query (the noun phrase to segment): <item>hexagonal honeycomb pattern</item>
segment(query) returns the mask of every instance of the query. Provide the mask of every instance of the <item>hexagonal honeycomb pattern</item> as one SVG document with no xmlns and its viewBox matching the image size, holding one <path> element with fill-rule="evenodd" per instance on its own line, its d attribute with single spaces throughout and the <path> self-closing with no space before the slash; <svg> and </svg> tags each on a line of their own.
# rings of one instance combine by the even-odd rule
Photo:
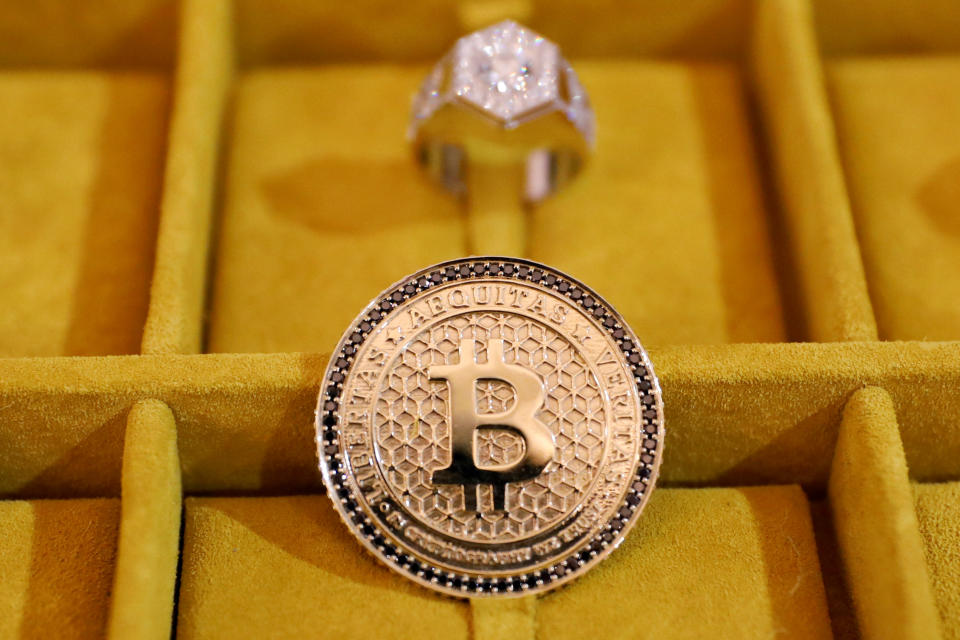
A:
<svg viewBox="0 0 960 640">
<path fill-rule="evenodd" d="M 516 402 L 516 393 L 510 384 L 500 380 L 488 379 L 478 380 L 476 385 L 477 407 L 477 414 L 491 414 L 502 413 L 509 410 Z"/>
<path fill-rule="evenodd" d="M 511 463 L 522 458 L 525 448 L 525 442 L 520 435 L 505 429 L 482 427 L 477 429 L 475 436 L 477 450 L 475 454 L 479 467 Z"/>
<path fill-rule="evenodd" d="M 441 532 L 470 541 L 509 540 L 531 536 L 555 524 L 579 504 L 596 477 L 603 454 L 605 420 L 601 389 L 580 353 L 560 334 L 536 320 L 513 314 L 471 312 L 431 325 L 412 338 L 387 367 L 376 406 L 374 435 L 384 476 L 393 491 L 420 520 Z M 457 364 L 460 339 L 476 339 L 476 358 L 484 363 L 488 339 L 503 339 L 505 361 L 529 367 L 543 378 L 547 393 L 537 417 L 552 431 L 557 448 L 554 458 L 539 477 L 506 485 L 506 511 L 493 511 L 491 487 L 481 485 L 479 513 L 464 510 L 463 488 L 452 485 L 434 486 L 430 480 L 433 470 L 447 467 L 451 461 L 448 392 L 446 381 L 428 379 L 427 371 L 433 364 Z M 524 439 L 509 429 L 480 427 L 476 432 L 478 466 L 515 460 L 523 455 Z M 477 413 L 497 413 L 507 410 L 516 399 L 512 386 L 500 380 L 480 380 L 477 384 Z"/>
</svg>

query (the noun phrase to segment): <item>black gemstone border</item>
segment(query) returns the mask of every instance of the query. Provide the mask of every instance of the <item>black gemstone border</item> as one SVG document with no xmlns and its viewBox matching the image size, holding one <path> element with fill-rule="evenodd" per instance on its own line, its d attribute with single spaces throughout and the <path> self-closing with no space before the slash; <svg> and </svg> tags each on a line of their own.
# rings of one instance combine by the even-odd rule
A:
<svg viewBox="0 0 960 640">
<path fill-rule="evenodd" d="M 654 487 L 662 458 L 662 442 L 664 434 L 662 394 L 651 364 L 636 336 L 613 307 L 582 283 L 548 266 L 527 260 L 501 257 L 472 257 L 436 264 L 396 283 L 376 297 L 349 327 L 331 358 L 320 391 L 316 413 L 316 441 L 321 472 L 329 495 L 342 519 L 368 549 L 393 569 L 426 586 L 456 597 L 515 595 L 545 591 L 565 583 L 581 574 L 616 548 L 637 519 Z M 594 318 L 599 328 L 608 332 L 620 349 L 621 354 L 633 373 L 641 404 L 641 428 L 645 436 L 632 485 L 619 510 L 589 542 L 554 565 L 539 570 L 492 578 L 445 570 L 410 555 L 389 541 L 360 507 L 346 477 L 338 438 L 337 419 L 342 385 L 353 363 L 353 357 L 374 328 L 400 304 L 444 283 L 478 277 L 523 280 L 551 289 L 563 295 Z"/>
</svg>

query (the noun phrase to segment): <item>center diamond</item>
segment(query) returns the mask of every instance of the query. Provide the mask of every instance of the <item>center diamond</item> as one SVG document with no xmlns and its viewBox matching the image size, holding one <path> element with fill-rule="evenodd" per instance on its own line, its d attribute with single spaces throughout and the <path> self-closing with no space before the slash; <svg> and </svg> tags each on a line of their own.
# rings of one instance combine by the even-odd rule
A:
<svg viewBox="0 0 960 640">
<path fill-rule="evenodd" d="M 558 67 L 559 53 L 557 47 L 542 37 L 512 21 L 504 21 L 458 40 L 453 82 L 454 90 L 460 98 L 501 120 L 508 122 L 558 99 Z"/>
</svg>

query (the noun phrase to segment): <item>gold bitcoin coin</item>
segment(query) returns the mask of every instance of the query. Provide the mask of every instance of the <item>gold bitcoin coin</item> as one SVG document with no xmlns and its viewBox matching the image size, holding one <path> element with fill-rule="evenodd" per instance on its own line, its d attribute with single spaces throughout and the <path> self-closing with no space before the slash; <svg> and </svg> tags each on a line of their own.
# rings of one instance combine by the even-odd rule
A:
<svg viewBox="0 0 960 640">
<path fill-rule="evenodd" d="M 369 550 L 394 570 L 428 587 L 455 596 L 516 595 L 550 589 L 575 578 L 612 552 L 637 520 L 655 483 L 663 448 L 663 411 L 659 384 L 639 341 L 617 312 L 589 288 L 552 268 L 522 259 L 471 258 L 439 264 L 409 276 L 383 292 L 356 319 L 333 352 L 319 396 L 316 427 L 320 467 L 328 493 L 345 523 Z"/>
</svg>

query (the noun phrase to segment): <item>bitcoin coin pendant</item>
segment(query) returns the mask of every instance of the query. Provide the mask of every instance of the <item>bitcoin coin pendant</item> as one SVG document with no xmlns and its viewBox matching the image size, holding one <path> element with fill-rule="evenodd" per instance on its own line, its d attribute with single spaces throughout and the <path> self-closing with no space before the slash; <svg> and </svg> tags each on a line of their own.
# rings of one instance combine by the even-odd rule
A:
<svg viewBox="0 0 960 640">
<path fill-rule="evenodd" d="M 636 336 L 612 307 L 583 284 L 549 267 L 520 259 L 472 258 L 439 264 L 412 275 L 383 292 L 357 318 L 333 352 L 320 393 L 316 422 L 319 461 L 328 493 L 344 521 L 368 549 L 390 567 L 425 586 L 454 596 L 516 595 L 547 590 L 573 579 L 611 553 L 637 520 L 655 482 L 663 448 L 663 412 L 659 384 Z"/>
</svg>

